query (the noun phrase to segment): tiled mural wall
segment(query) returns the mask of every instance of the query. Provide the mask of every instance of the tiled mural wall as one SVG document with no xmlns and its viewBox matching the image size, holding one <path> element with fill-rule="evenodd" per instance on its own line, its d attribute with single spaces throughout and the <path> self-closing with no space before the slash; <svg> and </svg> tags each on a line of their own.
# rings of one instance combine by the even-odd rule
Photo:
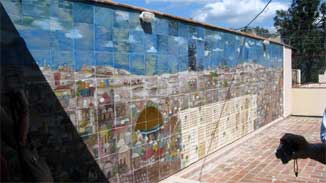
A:
<svg viewBox="0 0 326 183">
<path fill-rule="evenodd" d="M 261 40 L 212 29 L 174 19 L 157 16 L 155 21 L 149 26 L 144 26 L 139 19 L 140 12 L 101 4 L 53 0 L 26 0 L 16 1 L 4 0 L 3 4 L 20 34 L 24 39 L 33 57 L 77 130 L 110 182 L 156 182 L 200 159 L 223 146 L 282 116 L 283 110 L 283 46 L 272 43 L 265 46 Z"/>
</svg>

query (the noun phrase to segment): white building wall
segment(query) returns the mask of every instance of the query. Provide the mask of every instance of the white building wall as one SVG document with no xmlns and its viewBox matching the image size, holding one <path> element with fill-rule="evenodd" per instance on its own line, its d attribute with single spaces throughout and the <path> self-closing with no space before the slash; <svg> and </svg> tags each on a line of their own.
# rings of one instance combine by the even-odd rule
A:
<svg viewBox="0 0 326 183">
<path fill-rule="evenodd" d="M 283 57 L 284 62 L 283 63 L 283 71 L 284 75 L 283 88 L 283 103 L 284 111 L 283 113 L 284 117 L 289 116 L 292 112 L 292 57 L 291 59 L 292 52 L 290 48 L 284 47 L 284 52 Z"/>
</svg>

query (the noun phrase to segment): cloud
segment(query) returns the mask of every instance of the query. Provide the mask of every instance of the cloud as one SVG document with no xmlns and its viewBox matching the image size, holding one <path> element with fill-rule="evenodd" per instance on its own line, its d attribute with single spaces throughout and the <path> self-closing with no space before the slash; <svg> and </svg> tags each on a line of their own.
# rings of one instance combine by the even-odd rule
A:
<svg viewBox="0 0 326 183">
<path fill-rule="evenodd" d="M 134 36 L 133 35 L 129 35 L 128 41 L 130 42 L 128 43 L 136 43 L 137 42 Z"/>
<path fill-rule="evenodd" d="M 249 43 L 247 42 L 246 41 L 245 46 L 246 48 L 250 48 L 251 47 Z"/>
<path fill-rule="evenodd" d="M 216 52 L 223 52 L 225 50 L 220 48 L 216 48 L 211 51 Z"/>
<path fill-rule="evenodd" d="M 79 39 L 83 37 L 83 36 L 79 31 L 78 29 L 73 29 L 69 31 L 70 32 L 65 33 L 65 36 L 68 38 L 75 39 Z"/>
<path fill-rule="evenodd" d="M 174 39 L 178 44 L 179 45 L 183 45 L 187 43 L 186 39 L 181 37 L 174 37 Z"/>
<path fill-rule="evenodd" d="M 135 29 L 135 30 L 139 31 L 143 31 L 142 27 L 139 25 L 137 25 Z"/>
<path fill-rule="evenodd" d="M 207 37 L 214 40 L 218 40 L 217 41 L 222 39 L 222 37 L 220 35 L 216 34 L 212 35 L 208 35 Z"/>
<path fill-rule="evenodd" d="M 105 43 L 104 47 L 108 47 L 109 48 L 114 47 L 113 42 L 111 41 L 107 41 L 109 42 Z"/>
<path fill-rule="evenodd" d="M 203 41 L 203 38 L 199 37 L 197 37 L 193 35 L 192 38 L 193 39 Z"/>
<path fill-rule="evenodd" d="M 157 51 L 155 47 L 154 49 L 153 45 L 151 48 L 146 51 L 149 53 L 156 53 Z"/>
<path fill-rule="evenodd" d="M 119 10 L 115 12 L 116 17 L 118 21 L 125 21 L 129 19 L 129 16 L 128 12 L 123 11 L 119 11 Z"/>
<path fill-rule="evenodd" d="M 230 27 L 237 28 L 245 25 L 251 20 L 263 9 L 266 4 L 263 0 L 221 0 L 213 2 L 207 4 L 200 9 L 194 12 L 194 19 L 198 21 L 208 22 L 217 24 L 220 22 L 224 22 L 230 25 Z M 275 16 L 275 11 L 281 9 L 286 10 L 289 5 L 283 2 L 271 2 L 264 12 L 256 19 L 256 22 L 262 22 L 271 18 Z"/>
<path fill-rule="evenodd" d="M 38 27 L 39 27 L 44 30 L 49 30 L 54 31 L 59 30 L 63 30 L 63 28 L 59 22 L 55 19 L 53 18 L 49 18 L 51 19 L 37 20 L 33 21 L 33 23 L 32 24 Z"/>
<path fill-rule="evenodd" d="M 255 44 L 256 43 L 252 41 L 250 40 L 245 43 L 248 43 L 250 47 L 254 46 Z"/>
</svg>

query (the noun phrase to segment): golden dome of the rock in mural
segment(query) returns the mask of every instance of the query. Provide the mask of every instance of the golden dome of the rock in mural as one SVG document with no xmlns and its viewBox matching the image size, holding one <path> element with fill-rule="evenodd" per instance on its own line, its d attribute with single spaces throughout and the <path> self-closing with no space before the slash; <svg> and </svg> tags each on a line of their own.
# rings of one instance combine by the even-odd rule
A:
<svg viewBox="0 0 326 183">
<path fill-rule="evenodd" d="M 162 125 L 163 120 L 161 112 L 156 108 L 152 106 L 144 109 L 140 114 L 137 121 L 135 129 L 136 130 L 143 131 L 141 132 L 152 130 Z"/>
</svg>

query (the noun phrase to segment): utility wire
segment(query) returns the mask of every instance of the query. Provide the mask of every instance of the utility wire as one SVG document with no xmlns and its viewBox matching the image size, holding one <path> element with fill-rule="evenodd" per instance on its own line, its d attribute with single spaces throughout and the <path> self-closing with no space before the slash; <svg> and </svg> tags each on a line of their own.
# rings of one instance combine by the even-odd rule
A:
<svg viewBox="0 0 326 183">
<path fill-rule="evenodd" d="M 244 28 L 247 29 L 247 27 L 259 17 L 265 10 L 272 1 L 273 0 L 269 0 L 269 1 L 262 10 L 262 11 L 259 12 L 246 26 L 236 29 L 234 30 L 240 30 Z"/>
<path fill-rule="evenodd" d="M 225 108 L 226 103 L 230 100 L 231 96 L 231 92 L 232 84 L 235 79 L 235 75 L 237 75 L 235 74 L 231 76 L 233 77 L 232 78 L 230 82 L 230 86 L 228 88 L 226 93 L 225 94 L 224 98 L 224 102 L 221 108 L 221 110 L 219 114 L 218 119 L 215 125 L 213 132 L 210 137 L 210 141 L 207 150 L 207 155 L 204 157 L 203 162 L 200 169 L 199 180 L 200 183 L 202 178 L 203 172 L 203 170 L 206 164 L 206 160 L 208 156 L 209 152 L 210 153 L 213 141 L 218 134 L 217 134 L 217 130 Z M 242 51 L 245 45 L 246 41 L 246 36 L 243 41 L 243 44 L 241 45 L 240 52 L 239 52 L 237 60 L 240 61 L 240 57 L 242 53 Z"/>
</svg>

